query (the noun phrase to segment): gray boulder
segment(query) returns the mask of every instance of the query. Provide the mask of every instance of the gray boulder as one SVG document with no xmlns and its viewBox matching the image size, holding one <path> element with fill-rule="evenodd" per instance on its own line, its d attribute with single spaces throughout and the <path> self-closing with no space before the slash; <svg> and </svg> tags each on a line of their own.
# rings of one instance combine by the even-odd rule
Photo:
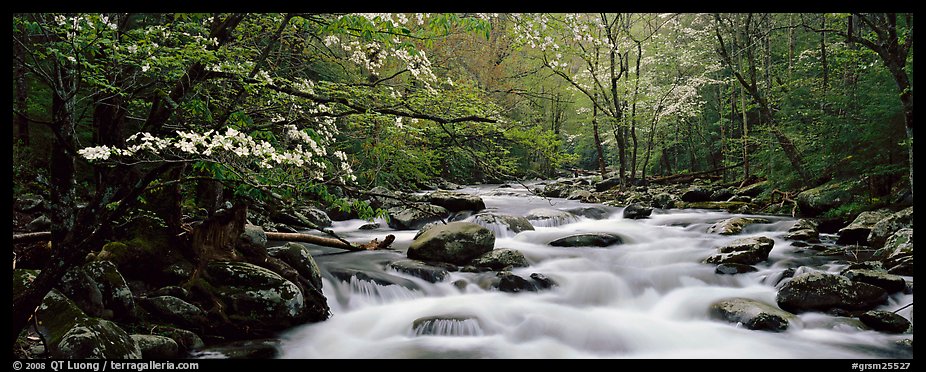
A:
<svg viewBox="0 0 926 372">
<path fill-rule="evenodd" d="M 753 266 L 735 263 L 720 263 L 715 269 L 715 273 L 723 275 L 731 275 L 752 272 L 756 272 L 758 269 Z"/>
<path fill-rule="evenodd" d="M 60 281 L 58 287 L 67 297 L 71 299 L 89 316 L 127 321 L 135 318 L 136 312 L 133 295 L 126 281 L 111 261 L 93 261 L 67 272 Z"/>
<path fill-rule="evenodd" d="M 322 287 L 321 272 L 316 262 L 305 246 L 299 243 L 289 242 L 282 246 L 272 247 L 268 248 L 268 255 L 281 260 L 297 271 L 300 276 L 307 279 L 315 288 L 320 290 Z"/>
<path fill-rule="evenodd" d="M 529 264 L 524 255 L 518 250 L 506 248 L 498 248 L 490 251 L 473 260 L 472 265 L 478 267 L 486 267 L 495 270 L 503 270 L 510 267 L 527 267 Z"/>
<path fill-rule="evenodd" d="M 909 320 L 897 314 L 887 311 L 874 310 L 863 313 L 859 317 L 862 323 L 874 330 L 881 332 L 896 334 L 904 333 L 910 328 L 911 324 Z"/>
<path fill-rule="evenodd" d="M 567 209 L 566 212 L 570 213 L 577 216 L 581 216 L 592 219 L 597 220 L 606 219 L 612 212 L 604 207 L 595 205 L 590 206 L 583 206 Z"/>
<path fill-rule="evenodd" d="M 42 215 L 37 217 L 28 223 L 24 228 L 27 231 L 31 232 L 42 231 L 46 231 L 50 229 L 51 225 L 51 221 L 47 216 Z"/>
<path fill-rule="evenodd" d="M 473 222 L 483 226 L 491 230 L 500 232 L 502 228 L 516 234 L 523 231 L 531 231 L 536 229 L 534 227 L 526 217 L 520 216 L 514 216 L 484 212 L 475 215 L 473 218 Z"/>
<path fill-rule="evenodd" d="M 49 354 L 52 358 L 61 359 L 137 359 L 142 357 L 139 347 L 130 336 L 113 322 L 87 316 L 70 300 L 57 290 L 52 290 L 43 300 L 42 304 L 37 310 L 35 315 L 38 320 L 37 329 L 47 345 Z"/>
<path fill-rule="evenodd" d="M 883 270 L 861 269 L 850 269 L 842 272 L 841 274 L 854 282 L 859 282 L 874 285 L 882 288 L 888 293 L 894 293 L 903 291 L 906 287 L 906 282 L 902 277 L 884 272 Z"/>
<path fill-rule="evenodd" d="M 890 212 L 885 210 L 869 211 L 863 212 L 851 223 L 838 231 L 838 235 L 837 244 L 850 245 L 868 245 L 868 237 L 873 227 L 880 221 L 890 216 Z"/>
<path fill-rule="evenodd" d="M 799 219 L 788 231 L 784 238 L 789 240 L 793 240 L 811 242 L 819 242 L 819 235 L 818 226 L 815 221 L 808 219 Z"/>
<path fill-rule="evenodd" d="M 567 197 L 568 200 L 579 200 L 585 202 L 593 202 L 593 196 L 590 191 L 586 190 L 579 189 L 571 192 Z"/>
<path fill-rule="evenodd" d="M 549 227 L 562 225 L 578 221 L 578 218 L 573 214 L 565 211 L 548 208 L 537 208 L 528 211 L 526 218 L 531 221 L 532 225 Z"/>
<path fill-rule="evenodd" d="M 399 272 L 405 273 L 425 280 L 432 283 L 436 283 L 445 280 L 449 275 L 448 270 L 440 267 L 429 265 L 423 262 L 415 260 L 400 260 L 389 263 L 389 267 Z"/>
<path fill-rule="evenodd" d="M 760 330 L 776 332 L 781 332 L 787 329 L 791 321 L 795 320 L 796 316 L 771 305 L 751 299 L 741 298 L 734 298 L 730 299 L 726 299 L 713 303 L 710 307 L 710 313 L 712 317 L 734 323 L 741 323 L 747 328 L 753 330 Z"/>
<path fill-rule="evenodd" d="M 653 206 L 664 209 L 672 208 L 676 206 L 676 202 L 680 201 L 677 196 L 667 193 L 661 193 L 656 195 L 653 199 Z"/>
<path fill-rule="evenodd" d="M 196 329 L 206 323 L 206 313 L 200 308 L 181 299 L 171 296 L 158 296 L 139 299 L 139 304 L 148 312 L 152 319 L 159 323 L 172 324 L 184 328 Z"/>
<path fill-rule="evenodd" d="M 769 220 L 762 218 L 736 217 L 732 217 L 716 223 L 710 226 L 707 231 L 709 233 L 716 233 L 722 235 L 731 235 L 740 233 L 745 226 L 758 223 L 769 223 Z"/>
<path fill-rule="evenodd" d="M 177 358 L 179 350 L 178 345 L 174 340 L 168 337 L 153 335 L 132 334 L 131 337 L 138 345 L 144 359 L 164 359 Z"/>
<path fill-rule="evenodd" d="M 648 218 L 652 212 L 652 208 L 644 206 L 638 203 L 634 203 L 625 207 L 622 213 L 622 217 L 626 219 L 639 219 Z"/>
<path fill-rule="evenodd" d="M 700 186 L 690 186 L 681 196 L 681 201 L 688 202 L 706 202 L 711 200 L 711 191 L 707 189 Z"/>
<path fill-rule="evenodd" d="M 852 199 L 851 185 L 844 183 L 830 183 L 811 189 L 799 193 L 795 198 L 802 215 L 808 217 L 814 217 L 840 205 L 850 202 Z"/>
<path fill-rule="evenodd" d="M 470 211 L 479 211 L 485 209 L 485 204 L 481 197 L 470 194 L 446 191 L 435 191 L 428 196 L 430 203 L 439 206 L 446 208 L 449 212 Z"/>
<path fill-rule="evenodd" d="M 812 311 L 826 311 L 838 309 L 845 310 L 866 310 L 874 308 L 886 300 L 887 294 L 882 288 L 864 283 L 854 282 L 843 276 L 816 272 L 803 274 L 793 278 L 782 286 L 777 295 L 776 300 L 780 308 L 793 313 Z"/>
<path fill-rule="evenodd" d="M 440 221 L 450 216 L 450 212 L 446 208 L 439 206 L 427 204 L 416 203 L 410 206 L 399 206 L 388 209 L 389 219 L 388 225 L 392 228 L 398 230 L 417 230 L 429 223 Z"/>
<path fill-rule="evenodd" d="M 867 238 L 869 245 L 875 248 L 881 248 L 894 233 L 904 228 L 908 228 L 912 229 L 913 225 L 913 207 L 909 207 L 882 219 L 876 223 L 871 228 L 868 238 Z"/>
<path fill-rule="evenodd" d="M 460 265 L 466 264 L 475 258 L 494 249 L 495 237 L 491 231 L 477 224 L 469 222 L 452 222 L 445 225 L 436 226 L 427 230 L 412 242 L 407 251 L 407 256 L 412 259 L 427 261 L 445 262 Z"/>
<path fill-rule="evenodd" d="M 257 333 L 265 331 L 279 331 L 303 322 L 308 316 L 312 318 L 319 317 L 323 314 L 305 314 L 307 308 L 305 298 L 296 285 L 271 271 L 249 263 L 237 262 L 213 261 L 206 266 L 206 279 L 214 289 L 214 295 L 225 304 L 224 311 L 237 327 L 251 330 Z M 325 310 L 327 305 L 323 303 Z"/>
<path fill-rule="evenodd" d="M 319 209 L 313 208 L 301 208 L 299 211 L 308 221 L 316 226 L 316 227 L 323 228 L 332 226 L 332 220 L 327 214 L 327 213 Z"/>
<path fill-rule="evenodd" d="M 550 242 L 549 245 L 559 247 L 605 247 L 613 245 L 622 244 L 623 240 L 620 236 L 609 233 L 580 233 L 556 239 Z"/>
<path fill-rule="evenodd" d="M 886 242 L 883 247 L 875 252 L 874 257 L 881 259 L 890 274 L 913 276 L 913 228 L 903 228 L 892 235 Z"/>
<path fill-rule="evenodd" d="M 774 241 L 766 237 L 751 237 L 749 238 L 739 239 L 718 248 L 719 253 L 709 257 L 703 262 L 713 264 L 735 264 L 752 265 L 767 260 L 768 256 L 774 245 Z"/>
</svg>

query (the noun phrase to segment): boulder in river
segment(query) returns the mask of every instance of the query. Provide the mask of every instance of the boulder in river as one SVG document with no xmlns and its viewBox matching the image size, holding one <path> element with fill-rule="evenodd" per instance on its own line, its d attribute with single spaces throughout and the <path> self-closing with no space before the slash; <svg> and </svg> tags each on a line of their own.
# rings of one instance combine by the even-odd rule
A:
<svg viewBox="0 0 926 372">
<path fill-rule="evenodd" d="M 809 243 L 819 242 L 819 232 L 815 221 L 808 219 L 800 219 L 788 230 L 788 233 L 783 237 L 788 240 L 793 240 L 811 242 Z"/>
<path fill-rule="evenodd" d="M 270 338 L 268 339 L 256 339 L 236 341 L 214 345 L 196 350 L 190 353 L 190 357 L 197 358 L 245 359 L 270 359 L 278 357 L 281 352 L 281 347 L 282 341 L 279 339 Z"/>
<path fill-rule="evenodd" d="M 883 247 L 875 252 L 874 256 L 882 261 L 890 274 L 913 276 L 913 228 L 903 228 L 894 233 L 886 242 Z"/>
<path fill-rule="evenodd" d="M 904 228 L 908 228 L 912 229 L 913 225 L 913 207 L 909 207 L 892 214 L 880 220 L 872 226 L 867 240 L 869 245 L 875 248 L 881 248 L 894 233 Z"/>
<path fill-rule="evenodd" d="M 625 207 L 622 213 L 622 217 L 626 219 L 639 219 L 648 218 L 652 212 L 652 208 L 644 206 L 638 203 L 634 203 Z"/>
<path fill-rule="evenodd" d="M 288 241 L 285 245 L 281 246 L 267 248 L 268 255 L 281 260 L 297 271 L 300 276 L 307 279 L 316 288 L 322 288 L 321 274 L 320 270 L 311 254 L 303 244 Z"/>
<path fill-rule="evenodd" d="M 774 241 L 768 237 L 754 237 L 739 239 L 718 248 L 719 253 L 709 257 L 703 262 L 713 264 L 737 264 L 752 265 L 767 260 L 768 256 L 774 245 Z"/>
<path fill-rule="evenodd" d="M 472 265 L 478 267 L 486 267 L 495 270 L 503 270 L 510 267 L 527 267 L 529 264 L 523 254 L 518 250 L 506 248 L 500 248 L 489 251 L 472 261 Z"/>
<path fill-rule="evenodd" d="M 429 223 L 439 221 L 450 216 L 450 212 L 444 207 L 428 204 L 416 203 L 409 206 L 399 206 L 388 209 L 389 217 L 389 226 L 394 229 L 399 230 L 417 230 Z"/>
<path fill-rule="evenodd" d="M 723 275 L 731 275 L 752 272 L 756 272 L 758 269 L 753 266 L 749 265 L 734 263 L 720 263 L 715 269 L 715 273 Z"/>
<path fill-rule="evenodd" d="M 692 203 L 699 202 L 706 202 L 711 200 L 711 191 L 703 187 L 699 186 L 691 186 L 681 194 L 681 201 Z"/>
<path fill-rule="evenodd" d="M 150 335 L 134 334 L 130 337 L 137 343 L 142 355 L 142 358 L 147 359 L 166 359 L 175 358 L 178 356 L 179 348 L 177 343 L 172 339 L 168 337 L 156 335 Z"/>
<path fill-rule="evenodd" d="M 862 323 L 874 330 L 881 332 L 896 334 L 900 334 L 906 332 L 909 328 L 911 324 L 909 320 L 895 313 L 878 310 L 873 310 L 864 313 L 859 316 Z"/>
<path fill-rule="evenodd" d="M 432 283 L 436 283 L 445 280 L 449 275 L 448 270 L 440 267 L 429 265 L 425 262 L 414 260 L 400 260 L 389 263 L 389 267 L 397 271 L 411 275 L 425 280 Z"/>
<path fill-rule="evenodd" d="M 811 311 L 848 310 L 866 310 L 874 308 L 886 300 L 887 294 L 882 288 L 865 283 L 854 282 L 843 276 L 818 272 L 813 272 L 800 275 L 791 279 L 782 286 L 777 295 L 776 300 L 780 308 L 793 313 Z"/>
<path fill-rule="evenodd" d="M 831 209 L 849 202 L 852 200 L 852 185 L 847 183 L 829 183 L 802 192 L 795 196 L 795 200 L 802 216 L 809 217 L 815 217 Z"/>
<path fill-rule="evenodd" d="M 578 218 L 573 214 L 569 212 L 550 208 L 535 208 L 527 212 L 526 218 L 531 221 L 532 225 L 550 227 L 558 226 L 578 221 Z"/>
<path fill-rule="evenodd" d="M 620 236 L 609 233 L 599 232 L 601 233 L 579 233 L 556 239 L 550 242 L 548 245 L 560 247 L 605 247 L 613 245 L 622 244 L 623 240 Z"/>
<path fill-rule="evenodd" d="M 447 262 L 458 265 L 465 265 L 475 258 L 494 249 L 495 237 L 491 231 L 477 224 L 470 222 L 452 222 L 445 225 L 439 225 L 429 229 L 413 240 L 407 251 L 407 256 L 412 259 L 427 261 Z"/>
<path fill-rule="evenodd" d="M 885 210 L 869 211 L 863 212 L 857 216 L 853 222 L 838 231 L 838 235 L 837 244 L 850 245 L 868 245 L 868 237 L 873 227 L 880 221 L 888 217 L 891 214 Z"/>
<path fill-rule="evenodd" d="M 714 303 L 710 306 L 710 313 L 712 317 L 728 321 L 734 323 L 741 323 L 747 328 L 753 330 L 760 330 L 776 332 L 781 332 L 786 330 L 791 322 L 795 320 L 796 316 L 790 313 L 768 304 L 755 300 L 743 298 L 732 298 L 718 301 Z"/>
<path fill-rule="evenodd" d="M 428 195 L 430 203 L 439 206 L 446 208 L 449 212 L 470 211 L 480 211 L 485 209 L 485 204 L 481 197 L 471 194 L 446 191 L 435 191 Z"/>
<path fill-rule="evenodd" d="M 866 283 L 880 287 L 888 293 L 894 293 L 903 291 L 906 287 L 906 282 L 902 277 L 888 273 L 882 270 L 862 269 L 850 269 L 842 272 L 841 274 L 854 282 Z"/>
<path fill-rule="evenodd" d="M 593 202 L 598 201 L 589 190 L 578 189 L 571 192 L 567 197 L 568 200 L 578 200 L 584 202 Z"/>
<path fill-rule="evenodd" d="M 672 194 L 666 193 L 661 193 L 656 195 L 653 199 L 653 206 L 664 209 L 673 208 L 680 199 L 676 196 Z"/>
<path fill-rule="evenodd" d="M 709 233 L 717 233 L 721 235 L 731 235 L 740 233 L 745 226 L 758 223 L 769 223 L 769 220 L 762 218 L 738 217 L 732 217 L 716 223 L 710 226 L 707 231 Z"/>
<path fill-rule="evenodd" d="M 491 230 L 497 234 L 502 232 L 502 228 L 515 234 L 519 233 L 523 231 L 535 230 L 534 227 L 526 217 L 520 216 L 515 216 L 493 213 L 484 212 L 475 215 L 473 218 L 473 222 L 483 226 Z"/>
<path fill-rule="evenodd" d="M 574 215 L 585 217 L 590 219 L 599 220 L 606 219 L 612 212 L 605 207 L 597 205 L 593 205 L 589 206 L 582 206 L 568 209 L 565 211 Z"/>
</svg>

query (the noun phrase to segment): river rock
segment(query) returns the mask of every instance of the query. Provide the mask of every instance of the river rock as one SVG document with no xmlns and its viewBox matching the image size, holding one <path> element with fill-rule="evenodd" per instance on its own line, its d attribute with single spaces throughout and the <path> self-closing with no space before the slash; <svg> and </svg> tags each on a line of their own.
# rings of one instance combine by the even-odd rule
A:
<svg viewBox="0 0 926 372">
<path fill-rule="evenodd" d="M 577 216 L 582 216 L 590 219 L 599 220 L 605 219 L 609 217 L 612 212 L 604 207 L 595 205 L 591 206 L 583 206 L 567 209 L 566 212 L 570 213 Z"/>
<path fill-rule="evenodd" d="M 511 232 L 516 234 L 524 231 L 535 230 L 534 227 L 526 217 L 520 216 L 514 216 L 492 213 L 483 212 L 475 215 L 473 218 L 473 222 L 483 226 L 495 232 L 501 232 L 501 229 L 506 229 Z"/>
<path fill-rule="evenodd" d="M 776 332 L 781 332 L 786 330 L 791 322 L 797 318 L 794 315 L 771 305 L 751 299 L 741 298 L 734 298 L 730 299 L 726 299 L 713 303 L 710 308 L 710 313 L 712 317 L 734 323 L 741 323 L 747 328 L 753 330 L 760 330 Z"/>
<path fill-rule="evenodd" d="M 567 197 L 568 200 L 579 200 L 583 202 L 594 202 L 595 198 L 593 197 L 592 193 L 587 190 L 578 189 L 580 190 L 575 190 L 570 193 Z"/>
<path fill-rule="evenodd" d="M 595 183 L 595 191 L 600 192 L 606 191 L 611 189 L 616 186 L 620 185 L 621 181 L 620 177 L 612 177 L 603 180 L 599 182 Z"/>
<path fill-rule="evenodd" d="M 202 348 L 204 344 L 203 340 L 195 333 L 191 331 L 183 329 L 164 326 L 157 326 L 156 331 L 158 334 L 169 338 L 175 342 L 178 348 L 178 353 L 183 354 L 195 349 Z"/>
<path fill-rule="evenodd" d="M 271 271 L 255 265 L 243 262 L 212 261 L 206 267 L 206 279 L 214 289 L 214 295 L 225 304 L 224 311 L 230 319 L 234 319 L 233 325 L 237 328 L 247 330 L 253 334 L 260 334 L 282 330 L 301 323 L 307 319 L 327 318 L 327 304 L 311 304 L 307 306 L 304 295 L 296 285 Z M 310 313 L 307 309 L 322 311 L 322 314 Z"/>
<path fill-rule="evenodd" d="M 648 218 L 652 212 L 652 208 L 644 206 L 638 203 L 634 203 L 629 205 L 624 209 L 622 213 L 622 217 L 626 219 L 639 219 Z"/>
<path fill-rule="evenodd" d="M 681 201 L 688 202 L 706 202 L 711 200 L 711 192 L 707 189 L 700 186 L 690 186 L 681 196 Z"/>
<path fill-rule="evenodd" d="M 734 191 L 736 191 L 731 188 L 721 188 L 712 192 L 710 196 L 710 201 L 728 201 L 735 196 Z"/>
<path fill-rule="evenodd" d="M 860 315 L 859 318 L 865 325 L 876 331 L 895 334 L 905 333 L 909 328 L 911 324 L 909 320 L 895 313 L 877 310 L 871 310 Z"/>
<path fill-rule="evenodd" d="M 246 255 L 260 257 L 266 255 L 266 245 L 268 240 L 266 234 L 260 226 L 249 224 L 245 224 L 242 232 L 239 236 L 237 244 L 237 248 Z"/>
<path fill-rule="evenodd" d="M 800 210 L 802 216 L 809 217 L 815 217 L 831 209 L 852 201 L 851 185 L 847 183 L 829 183 L 802 192 L 795 196 L 795 200 Z"/>
<path fill-rule="evenodd" d="M 893 274 L 913 276 L 913 228 L 904 228 L 891 235 L 882 248 L 875 252 L 874 256 L 879 259 L 883 260 L 884 266 L 888 268 L 888 272 Z"/>
<path fill-rule="evenodd" d="M 232 359 L 270 359 L 278 357 L 281 352 L 281 347 L 282 341 L 278 339 L 252 339 L 250 340 L 235 341 L 207 347 L 196 350 L 189 355 L 193 358 Z"/>
<path fill-rule="evenodd" d="M 49 356 L 56 359 L 140 359 L 142 355 L 137 343 L 123 330 L 114 323 L 106 320 L 90 317 L 85 314 L 70 300 L 57 290 L 53 290 L 46 295 L 36 312 L 38 332 L 43 338 L 48 348 Z"/>
<path fill-rule="evenodd" d="M 196 329 L 206 323 L 206 313 L 202 309 L 179 298 L 171 296 L 155 296 L 157 297 L 140 298 L 139 303 L 149 314 L 153 320 L 159 323 L 172 324 L 183 328 Z"/>
<path fill-rule="evenodd" d="M 720 263 L 715 269 L 715 273 L 723 275 L 731 275 L 752 272 L 756 272 L 758 269 L 753 266 L 735 263 Z"/>
<path fill-rule="evenodd" d="M 854 282 L 866 283 L 880 287 L 890 294 L 903 291 L 906 287 L 906 282 L 902 277 L 884 272 L 883 270 L 861 269 L 850 269 L 842 272 L 841 274 Z"/>
<path fill-rule="evenodd" d="M 887 294 L 882 288 L 864 283 L 854 282 L 843 276 L 816 272 L 812 272 L 795 277 L 783 285 L 777 294 L 776 301 L 782 309 L 794 313 L 810 311 L 849 310 L 868 310 L 881 304 L 887 299 Z"/>
<path fill-rule="evenodd" d="M 428 195 L 430 203 L 439 206 L 446 208 L 449 212 L 470 211 L 480 211 L 485 209 L 485 204 L 481 197 L 475 195 L 463 193 L 444 191 L 436 191 Z"/>
<path fill-rule="evenodd" d="M 709 233 L 717 233 L 721 235 L 730 235 L 737 234 L 742 231 L 745 226 L 758 223 L 769 223 L 769 220 L 762 218 L 736 217 L 732 217 L 716 223 L 710 226 L 707 231 Z"/>
<path fill-rule="evenodd" d="M 135 318 L 135 306 L 133 295 L 126 281 L 111 261 L 94 261 L 68 271 L 60 281 L 58 287 L 65 295 L 77 304 L 89 316 L 127 321 Z"/>
<path fill-rule="evenodd" d="M 601 232 L 603 233 L 579 233 L 556 239 L 550 242 L 548 245 L 560 247 L 605 247 L 623 243 L 623 239 L 619 236 L 614 234 Z"/>
<path fill-rule="evenodd" d="M 131 337 L 138 345 L 144 359 L 164 359 L 177 358 L 179 349 L 178 345 L 174 340 L 168 337 L 153 335 L 132 334 Z"/>
<path fill-rule="evenodd" d="M 889 237 L 901 229 L 906 228 L 912 229 L 913 225 L 913 207 L 909 207 L 880 220 L 871 227 L 871 230 L 867 239 L 870 246 L 877 248 L 883 247 Z"/>
<path fill-rule="evenodd" d="M 767 260 L 768 256 L 774 245 L 774 241 L 766 237 L 751 237 L 736 240 L 724 246 L 718 248 L 719 253 L 711 256 L 704 260 L 705 263 L 718 264 L 724 263 L 729 264 L 737 264 L 752 265 Z"/>
<path fill-rule="evenodd" d="M 532 225 L 549 227 L 558 226 L 578 221 L 578 218 L 573 214 L 565 211 L 548 208 L 537 208 L 528 211 L 526 218 L 531 221 Z"/>
<path fill-rule="evenodd" d="M 478 267 L 486 267 L 495 270 L 503 270 L 509 267 L 527 267 L 529 264 L 524 255 L 518 250 L 506 248 L 500 248 L 489 251 L 472 261 L 472 265 Z"/>
<path fill-rule="evenodd" d="M 405 273 L 425 280 L 432 283 L 436 283 L 445 280 L 449 275 L 448 270 L 440 267 L 432 266 L 420 261 L 414 260 L 400 260 L 389 263 L 389 267 L 399 272 Z"/>
<path fill-rule="evenodd" d="M 284 246 L 271 247 L 267 249 L 268 255 L 281 260 L 297 271 L 300 276 L 307 279 L 315 288 L 320 290 L 322 287 L 321 272 L 316 262 L 308 250 L 303 244 L 292 242 L 287 242 Z"/>
<path fill-rule="evenodd" d="M 808 219 L 799 219 L 788 231 L 784 238 L 790 240 L 804 241 L 812 243 L 819 242 L 819 232 L 817 228 L 817 224 L 815 221 Z"/>
<path fill-rule="evenodd" d="M 430 261 L 446 262 L 458 265 L 463 265 L 494 248 L 495 236 L 491 231 L 477 224 L 470 222 L 452 222 L 445 225 L 437 226 L 426 231 L 413 241 L 409 247 L 407 253 L 408 258 Z"/>
<path fill-rule="evenodd" d="M 666 209 L 675 207 L 676 202 L 680 201 L 677 196 L 667 193 L 661 193 L 656 195 L 653 199 L 653 206 L 663 209 Z"/>
<path fill-rule="evenodd" d="M 450 212 L 444 207 L 434 205 L 417 203 L 413 206 L 407 207 L 403 206 L 395 207 L 388 209 L 389 217 L 389 226 L 394 229 L 399 230 L 416 230 L 429 223 L 440 221 L 450 216 Z"/>
<path fill-rule="evenodd" d="M 328 227 L 332 226 L 332 220 L 327 213 L 319 209 L 313 208 L 301 208 L 299 211 L 306 219 L 317 227 L 322 228 Z"/>
<path fill-rule="evenodd" d="M 535 286 L 539 289 L 548 289 L 554 287 L 558 285 L 554 280 L 541 273 L 533 273 L 529 276 L 534 282 Z"/>
<path fill-rule="evenodd" d="M 838 231 L 838 235 L 837 244 L 850 245 L 868 245 L 867 239 L 874 225 L 883 219 L 889 217 L 889 212 L 884 210 L 870 211 L 863 212 L 856 217 L 854 221 L 847 226 Z"/>
</svg>

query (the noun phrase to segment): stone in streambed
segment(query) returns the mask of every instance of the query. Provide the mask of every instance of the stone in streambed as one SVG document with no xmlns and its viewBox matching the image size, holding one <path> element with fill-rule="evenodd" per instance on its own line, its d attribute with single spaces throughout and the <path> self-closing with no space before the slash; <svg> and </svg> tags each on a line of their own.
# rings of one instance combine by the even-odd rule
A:
<svg viewBox="0 0 926 372">
<path fill-rule="evenodd" d="M 907 319 L 897 314 L 887 311 L 873 310 L 864 313 L 859 316 L 859 319 L 867 326 L 877 331 L 887 333 L 898 334 L 906 332 L 909 328 L 911 324 Z"/>
<path fill-rule="evenodd" d="M 408 248 L 407 256 L 412 259 L 427 261 L 447 262 L 458 265 L 465 265 L 475 258 L 494 249 L 495 237 L 491 231 L 480 225 L 469 222 L 452 222 L 445 225 L 436 226 L 427 230 L 415 239 Z"/>
<path fill-rule="evenodd" d="M 882 270 L 862 269 L 850 269 L 842 272 L 841 274 L 854 282 L 866 283 L 883 288 L 888 293 L 894 293 L 903 291 L 906 287 L 906 282 L 902 277 L 888 273 Z"/>
<path fill-rule="evenodd" d="M 752 266 L 748 265 L 733 263 L 723 263 L 718 265 L 715 269 L 715 273 L 723 275 L 731 275 L 752 272 L 756 272 L 758 269 Z"/>
<path fill-rule="evenodd" d="M 880 248 L 884 246 L 887 241 L 893 234 L 902 229 L 913 227 L 913 207 L 909 207 L 882 219 L 873 225 L 867 238 L 869 245 L 875 248 Z"/>
<path fill-rule="evenodd" d="M 389 267 L 397 271 L 411 275 L 425 280 L 432 283 L 436 283 L 445 280 L 449 275 L 449 271 L 443 268 L 429 265 L 424 262 L 413 260 L 399 260 L 389 264 Z"/>
<path fill-rule="evenodd" d="M 445 191 L 435 191 L 428 196 L 429 200 L 431 204 L 446 208 L 449 212 L 470 211 L 479 211 L 485 209 L 485 204 L 481 197 L 470 194 Z"/>
<path fill-rule="evenodd" d="M 429 223 L 440 221 L 450 216 L 450 212 L 445 207 L 427 204 L 417 203 L 412 206 L 399 206 L 388 209 L 389 219 L 388 226 L 397 230 L 412 230 L 419 229 Z"/>
<path fill-rule="evenodd" d="M 783 309 L 793 313 L 811 311 L 850 310 L 866 310 L 871 309 L 885 302 L 887 294 L 882 288 L 864 283 L 853 282 L 844 276 L 817 272 L 803 274 L 793 278 L 782 286 L 777 295 L 776 302 Z"/>
<path fill-rule="evenodd" d="M 710 310 L 711 317 L 728 321 L 734 323 L 741 323 L 747 328 L 753 330 L 759 330 L 777 332 L 785 331 L 791 322 L 797 318 L 792 314 L 765 303 L 750 299 L 742 298 L 733 298 L 719 301 L 711 305 Z"/>
<path fill-rule="evenodd" d="M 722 235 L 731 235 L 740 233 L 745 226 L 758 223 L 769 223 L 769 220 L 762 218 L 732 217 L 716 223 L 710 226 L 707 231 L 709 233 L 716 233 Z"/>
<path fill-rule="evenodd" d="M 855 220 L 847 226 L 838 231 L 838 235 L 837 244 L 848 245 L 868 245 L 868 238 L 874 226 L 880 221 L 890 216 L 890 212 L 885 210 L 869 211 L 863 212 L 857 216 Z"/>
<path fill-rule="evenodd" d="M 196 329 L 206 323 L 206 313 L 200 308 L 181 299 L 171 296 L 157 296 L 139 299 L 139 303 L 149 314 L 154 320 L 160 323 L 172 324 L 184 328 Z"/>
<path fill-rule="evenodd" d="M 506 229 L 516 234 L 525 231 L 532 231 L 536 229 L 534 227 L 526 217 L 520 216 L 515 216 L 484 212 L 475 215 L 473 218 L 473 222 L 490 229 L 495 229 L 491 226 L 495 226 Z"/>
<path fill-rule="evenodd" d="M 767 260 L 768 256 L 774 245 L 774 241 L 766 237 L 753 237 L 749 238 L 739 239 L 718 248 L 719 253 L 711 256 L 704 260 L 705 263 L 716 264 L 735 264 L 752 265 Z"/>
<path fill-rule="evenodd" d="M 478 267 L 485 267 L 494 270 L 502 270 L 509 267 L 525 267 L 529 265 L 525 257 L 520 251 L 507 248 L 501 248 L 499 249 L 495 249 L 484 254 L 473 260 L 472 265 Z"/>
<path fill-rule="evenodd" d="M 556 239 L 550 242 L 548 245 L 560 247 L 605 247 L 613 245 L 622 244 L 623 240 L 620 236 L 608 233 L 580 233 Z"/>
<path fill-rule="evenodd" d="M 624 209 L 622 213 L 622 217 L 626 219 L 639 219 L 648 218 L 652 212 L 652 208 L 644 206 L 638 203 L 634 203 L 629 205 Z"/>
<path fill-rule="evenodd" d="M 168 359 L 178 357 L 178 344 L 172 339 L 167 337 L 155 335 L 148 335 L 134 334 L 130 336 L 138 345 L 144 359 Z"/>
</svg>

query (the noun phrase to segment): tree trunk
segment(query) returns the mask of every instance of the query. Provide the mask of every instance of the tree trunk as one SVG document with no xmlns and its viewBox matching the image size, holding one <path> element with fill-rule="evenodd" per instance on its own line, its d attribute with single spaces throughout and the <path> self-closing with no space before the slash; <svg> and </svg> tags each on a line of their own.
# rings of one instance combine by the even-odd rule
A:
<svg viewBox="0 0 926 372">
<path fill-rule="evenodd" d="M 25 60 L 25 53 L 23 46 L 17 42 L 13 42 L 13 52 L 19 57 L 14 60 L 14 73 L 15 95 L 14 106 L 15 110 L 13 118 L 13 122 L 16 129 L 18 137 L 26 147 L 30 144 L 30 137 L 28 121 L 25 115 L 27 111 L 27 104 L 28 88 L 26 76 L 26 65 L 15 60 Z"/>
<path fill-rule="evenodd" d="M 637 53 L 635 75 L 633 100 L 631 108 L 631 125 L 630 134 L 633 145 L 631 163 L 631 177 L 634 178 L 637 176 L 637 165 L 638 143 L 635 124 L 636 124 L 636 109 L 639 87 L 640 69 L 640 65 L 642 54 L 642 47 L 640 41 L 636 42 L 637 48 Z"/>
<path fill-rule="evenodd" d="M 594 109 L 594 115 L 592 120 L 594 141 L 596 146 L 597 152 L 597 158 L 599 170 L 602 177 L 605 177 L 606 173 L 606 167 L 604 157 L 604 153 L 599 134 L 599 130 L 597 118 L 597 109 Z"/>
<path fill-rule="evenodd" d="M 828 70 L 827 54 L 825 42 L 825 38 L 826 32 L 824 31 L 820 33 L 820 47 L 821 57 L 822 79 L 822 84 L 823 94 L 825 95 L 827 91 L 828 81 Z M 821 14 L 821 29 L 826 30 L 826 18 L 825 14 Z"/>
<path fill-rule="evenodd" d="M 749 178 L 750 174 L 750 166 L 748 152 L 748 125 L 747 114 L 745 108 L 745 92 L 740 88 L 740 102 L 742 114 L 742 135 L 743 157 L 743 167 L 744 175 L 743 177 L 744 181 Z"/>
</svg>

